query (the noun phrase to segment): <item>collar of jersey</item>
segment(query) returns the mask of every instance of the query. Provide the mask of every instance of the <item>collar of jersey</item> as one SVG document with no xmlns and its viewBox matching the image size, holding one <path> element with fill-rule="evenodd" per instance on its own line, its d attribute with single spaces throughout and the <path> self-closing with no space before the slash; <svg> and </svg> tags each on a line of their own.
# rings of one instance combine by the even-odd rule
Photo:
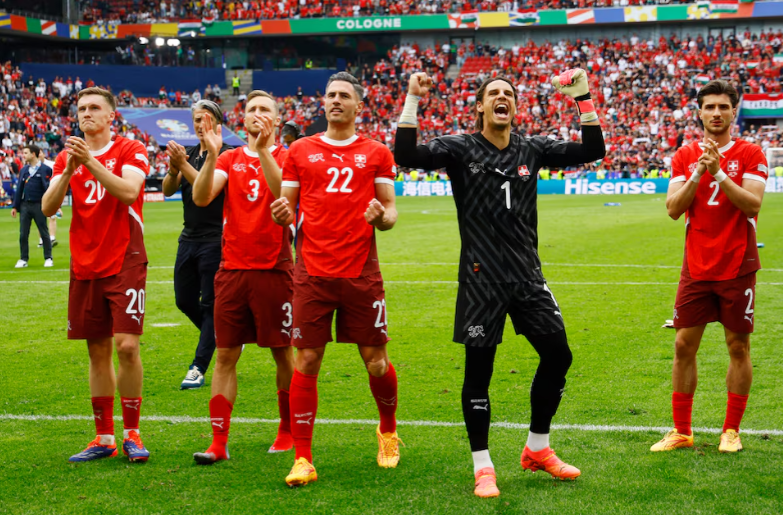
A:
<svg viewBox="0 0 783 515">
<path fill-rule="evenodd" d="M 342 146 L 347 146 L 355 142 L 359 137 L 358 133 L 351 137 L 345 140 L 336 140 L 326 137 L 325 135 L 321 135 L 320 138 L 323 142 L 333 146 L 344 147 Z"/>
<path fill-rule="evenodd" d="M 722 153 L 726 152 L 727 151 L 733 147 L 735 143 L 735 140 L 731 140 L 726 146 L 719 148 L 719 152 Z"/>
<path fill-rule="evenodd" d="M 244 146 L 243 149 L 246 155 L 257 158 L 259 153 L 251 151 L 248 146 Z M 273 151 L 277 148 L 275 144 L 268 149 L 270 153 L 275 152 Z"/>
<path fill-rule="evenodd" d="M 90 154 L 95 157 L 101 156 L 110 150 L 114 143 L 114 140 L 112 140 L 104 147 L 96 151 L 90 151 Z"/>
</svg>

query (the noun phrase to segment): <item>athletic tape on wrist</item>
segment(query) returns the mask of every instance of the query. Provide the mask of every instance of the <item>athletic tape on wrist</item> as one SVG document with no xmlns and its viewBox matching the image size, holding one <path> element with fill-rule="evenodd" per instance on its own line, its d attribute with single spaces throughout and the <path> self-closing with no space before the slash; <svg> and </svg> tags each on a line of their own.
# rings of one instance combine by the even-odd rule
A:
<svg viewBox="0 0 783 515">
<path fill-rule="evenodd" d="M 714 176 L 715 181 L 719 183 L 720 183 L 727 179 L 728 175 L 721 169 L 719 169 L 719 173 L 718 171 Z"/>
<path fill-rule="evenodd" d="M 407 94 L 403 109 L 399 119 L 399 123 L 415 125 L 417 124 L 417 116 L 418 104 L 421 98 L 415 95 Z"/>
<path fill-rule="evenodd" d="M 697 184 L 699 183 L 701 176 L 702 175 L 696 172 L 695 172 L 690 176 L 689 180 L 694 183 Z"/>
</svg>

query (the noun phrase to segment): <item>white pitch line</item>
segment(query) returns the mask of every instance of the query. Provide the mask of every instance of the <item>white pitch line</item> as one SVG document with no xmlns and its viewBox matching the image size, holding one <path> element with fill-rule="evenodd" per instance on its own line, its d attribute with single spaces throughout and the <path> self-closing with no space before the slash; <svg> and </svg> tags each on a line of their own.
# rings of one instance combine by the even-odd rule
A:
<svg viewBox="0 0 783 515">
<path fill-rule="evenodd" d="M 618 425 L 582 424 L 553 424 L 552 428 L 558 430 L 571 430 L 591 432 L 665 432 L 671 430 L 670 426 L 640 426 Z M 13 421 L 89 421 L 93 420 L 93 416 L 75 415 L 24 415 L 0 414 L 0 420 Z M 209 418 L 205 417 L 175 416 L 153 416 L 141 416 L 141 420 L 151 422 L 163 422 L 175 424 L 188 424 L 192 423 L 209 424 Z M 428 427 L 464 427 L 464 422 L 455 422 L 415 420 L 413 421 L 396 421 L 399 426 Z M 316 419 L 316 424 L 339 425 L 377 425 L 378 421 L 370 419 Z M 279 419 L 271 419 L 240 417 L 231 418 L 232 424 L 279 424 Z M 759 430 L 742 428 L 741 433 L 753 435 L 766 435 L 783 436 L 783 430 L 775 429 Z M 494 422 L 491 426 L 504 429 L 525 430 L 529 428 L 528 424 L 505 422 Z M 693 431 L 699 433 L 721 434 L 722 428 L 716 428 L 694 427 Z M 114 421 L 122 421 L 122 416 L 114 416 Z"/>
</svg>

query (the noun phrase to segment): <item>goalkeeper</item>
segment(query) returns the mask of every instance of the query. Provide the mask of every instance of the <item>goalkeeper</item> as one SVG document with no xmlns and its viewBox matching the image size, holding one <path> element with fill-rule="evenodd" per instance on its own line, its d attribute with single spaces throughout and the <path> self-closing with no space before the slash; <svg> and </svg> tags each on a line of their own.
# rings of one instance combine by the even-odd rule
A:
<svg viewBox="0 0 783 515">
<path fill-rule="evenodd" d="M 589 91 L 585 70 L 571 69 L 551 79 L 554 88 L 574 98 L 581 119 L 583 143 L 557 141 L 543 136 L 527 138 L 511 131 L 517 110 L 517 94 L 512 81 L 501 77 L 485 80 L 477 92 L 475 108 L 475 133 L 440 137 L 417 147 L 417 105 L 432 87 L 432 80 L 424 73 L 412 74 L 403 112 L 399 121 L 395 145 L 395 160 L 398 165 L 427 170 L 446 168 L 451 180 L 462 243 L 453 341 L 465 344 L 465 375 L 462 392 L 462 407 L 474 462 L 475 494 L 480 497 L 499 496 L 494 467 L 489 455 L 490 399 L 488 393 L 497 346 L 502 340 L 506 316 L 510 315 L 516 334 L 524 334 L 541 358 L 531 386 L 531 421 L 529 435 L 521 457 L 521 466 L 528 471 L 544 470 L 556 478 L 573 479 L 581 473 L 578 469 L 561 461 L 549 446 L 550 423 L 559 406 L 572 356 L 568 345 L 561 311 L 542 274 L 537 248 L 537 172 L 543 166 L 560 168 L 596 161 L 606 155 L 603 136 Z"/>
</svg>

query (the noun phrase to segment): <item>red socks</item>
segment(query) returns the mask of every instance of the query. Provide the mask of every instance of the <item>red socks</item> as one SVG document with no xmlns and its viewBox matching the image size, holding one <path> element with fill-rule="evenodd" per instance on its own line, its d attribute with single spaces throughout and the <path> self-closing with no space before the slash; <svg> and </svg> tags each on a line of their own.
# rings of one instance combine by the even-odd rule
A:
<svg viewBox="0 0 783 515">
<path fill-rule="evenodd" d="M 376 377 L 370 374 L 369 378 L 370 388 L 376 402 L 379 411 L 380 419 L 380 433 L 393 433 L 396 429 L 396 419 L 395 415 L 397 406 L 397 379 L 396 372 L 392 364 L 390 363 L 386 374 L 381 377 Z"/>
<path fill-rule="evenodd" d="M 209 453 L 214 453 L 217 459 L 226 459 L 226 449 L 229 433 L 231 413 L 234 405 L 226 399 L 223 395 L 216 395 L 210 399 L 209 405 L 210 419 L 213 431 L 213 440 L 212 444 L 206 452 Z"/>
<path fill-rule="evenodd" d="M 681 434 L 690 435 L 692 434 L 692 427 L 691 429 L 692 419 L 693 394 L 682 393 L 678 392 L 673 392 L 672 397 L 673 420 L 677 432 Z"/>
<path fill-rule="evenodd" d="M 280 422 L 278 430 L 278 435 L 282 433 L 291 433 L 291 425 L 290 408 L 289 391 L 284 390 L 280 390 L 276 393 L 278 394 L 278 405 L 280 418 Z"/>
<path fill-rule="evenodd" d="M 121 401 L 124 427 L 125 430 L 138 430 L 139 428 L 140 409 L 142 398 L 129 398 L 121 397 Z"/>
<path fill-rule="evenodd" d="M 748 395 L 738 395 L 728 391 L 727 411 L 725 420 L 722 431 L 725 433 L 729 428 L 739 432 L 739 426 L 747 405 Z"/>
<path fill-rule="evenodd" d="M 294 439 L 295 453 L 295 460 L 304 457 L 312 464 L 312 451 L 311 451 L 313 428 L 317 410 L 318 399 L 317 384 L 318 375 L 305 375 L 295 369 L 290 388 L 290 395 L 291 431 Z"/>
<path fill-rule="evenodd" d="M 113 418 L 114 396 L 109 397 L 93 397 L 91 398 L 97 435 L 114 435 L 114 422 Z"/>
</svg>

